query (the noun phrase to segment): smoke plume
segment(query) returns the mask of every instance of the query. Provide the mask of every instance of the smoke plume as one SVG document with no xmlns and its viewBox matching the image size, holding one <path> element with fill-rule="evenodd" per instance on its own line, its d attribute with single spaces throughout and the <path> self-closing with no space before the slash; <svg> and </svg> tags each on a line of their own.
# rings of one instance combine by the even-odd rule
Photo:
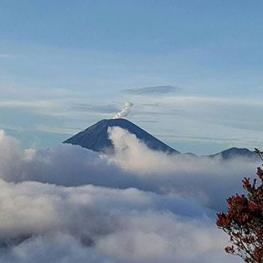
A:
<svg viewBox="0 0 263 263">
<path fill-rule="evenodd" d="M 115 119 L 127 117 L 130 112 L 131 108 L 133 105 L 134 104 L 130 102 L 126 102 L 124 105 L 123 109 L 120 112 L 116 113 L 116 115 L 112 118 Z"/>
</svg>

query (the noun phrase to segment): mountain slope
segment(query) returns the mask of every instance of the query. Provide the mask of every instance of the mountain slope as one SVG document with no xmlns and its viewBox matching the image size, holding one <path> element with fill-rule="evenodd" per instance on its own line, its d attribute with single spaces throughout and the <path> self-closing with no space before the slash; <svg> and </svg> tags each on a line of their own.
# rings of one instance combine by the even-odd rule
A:
<svg viewBox="0 0 263 263">
<path fill-rule="evenodd" d="M 252 158 L 258 158 L 258 155 L 256 153 L 245 148 L 239 148 L 234 147 L 227 149 L 221 152 L 211 155 L 209 156 L 213 158 L 216 157 L 220 157 L 224 160 L 228 160 L 229 159 L 241 157 Z"/>
<path fill-rule="evenodd" d="M 83 147 L 95 151 L 100 152 L 113 151 L 113 146 L 108 136 L 108 128 L 113 127 L 120 127 L 127 130 L 132 134 L 133 134 L 139 139 L 143 142 L 151 149 L 165 152 L 170 153 L 180 153 L 162 142 L 147 132 L 128 120 L 119 118 L 120 119 L 106 119 L 102 120 L 83 131 L 66 140 L 64 143 L 74 144 L 75 145 L 79 145 Z"/>
</svg>

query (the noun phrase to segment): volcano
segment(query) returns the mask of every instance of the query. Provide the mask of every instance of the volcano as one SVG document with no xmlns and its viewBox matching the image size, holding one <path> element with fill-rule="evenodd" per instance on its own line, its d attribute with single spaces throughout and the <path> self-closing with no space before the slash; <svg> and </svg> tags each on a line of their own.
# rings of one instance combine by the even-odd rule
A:
<svg viewBox="0 0 263 263">
<path fill-rule="evenodd" d="M 108 134 L 108 128 L 113 127 L 118 127 L 122 128 L 126 130 L 130 133 L 134 135 L 151 149 L 153 150 L 165 152 L 171 154 L 175 154 L 179 152 L 167 145 L 150 134 L 141 128 L 126 119 L 119 118 L 117 119 L 105 119 L 100 121 L 70 138 L 63 142 L 75 145 L 79 145 L 90 150 L 98 152 L 109 152 L 114 150 L 114 148 Z"/>
</svg>

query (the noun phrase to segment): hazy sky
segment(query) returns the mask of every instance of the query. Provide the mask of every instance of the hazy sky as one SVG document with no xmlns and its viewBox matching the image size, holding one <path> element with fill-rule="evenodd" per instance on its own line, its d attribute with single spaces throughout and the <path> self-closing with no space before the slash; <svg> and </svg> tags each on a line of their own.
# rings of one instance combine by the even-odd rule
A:
<svg viewBox="0 0 263 263">
<path fill-rule="evenodd" d="M 177 1 L 161 0 L 157 1 L 131 0 L 92 1 L 24 0 L 0 0 L 0 128 L 20 138 L 27 147 L 43 147 L 56 144 L 78 131 L 103 118 L 111 118 L 127 100 L 135 104 L 128 118 L 180 151 L 190 151 L 198 153 L 212 153 L 232 146 L 247 147 L 263 147 L 262 121 L 263 103 L 262 75 L 263 63 L 263 31 L 263 1 L 224 0 L 218 1 L 202 0 Z"/>
</svg>

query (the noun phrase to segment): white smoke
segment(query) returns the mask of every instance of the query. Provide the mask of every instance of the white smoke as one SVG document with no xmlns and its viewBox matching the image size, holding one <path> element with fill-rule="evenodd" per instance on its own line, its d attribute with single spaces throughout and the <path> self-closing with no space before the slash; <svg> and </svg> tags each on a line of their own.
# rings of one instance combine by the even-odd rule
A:
<svg viewBox="0 0 263 263">
<path fill-rule="evenodd" d="M 133 105 L 134 104 L 130 102 L 126 102 L 124 105 L 123 109 L 120 112 L 116 113 L 116 115 L 112 118 L 115 119 L 127 117 L 130 112 L 131 108 Z"/>
</svg>

